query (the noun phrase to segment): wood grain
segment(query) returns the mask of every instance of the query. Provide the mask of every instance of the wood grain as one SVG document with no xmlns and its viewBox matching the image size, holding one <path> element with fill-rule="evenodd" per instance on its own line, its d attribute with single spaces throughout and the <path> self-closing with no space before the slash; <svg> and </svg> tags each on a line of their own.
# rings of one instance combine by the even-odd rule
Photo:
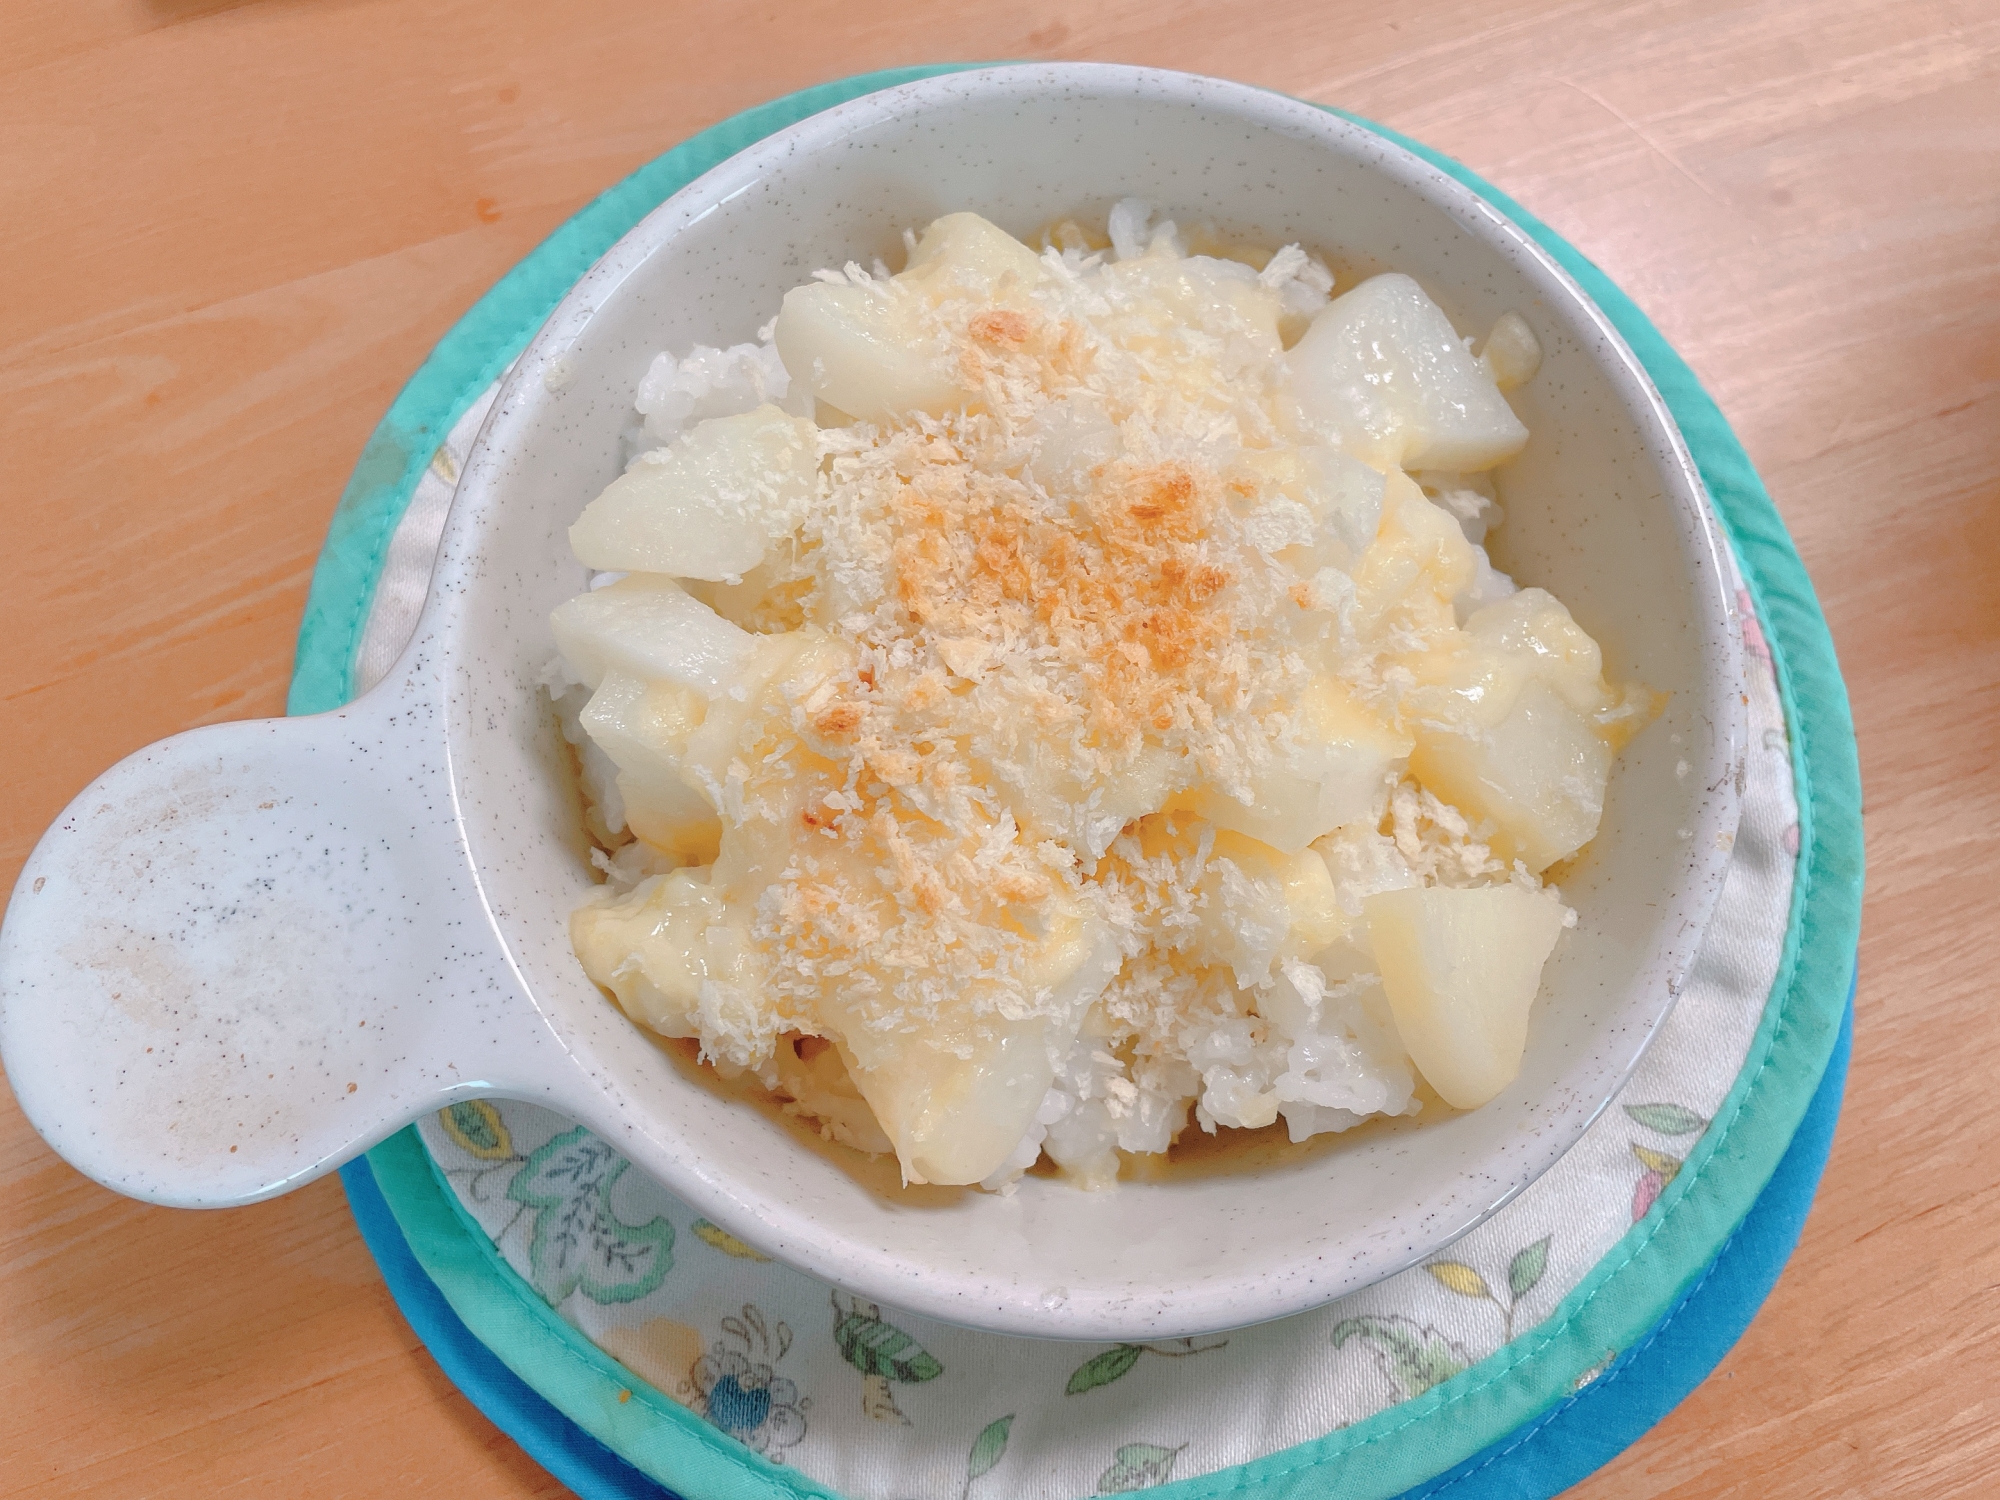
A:
<svg viewBox="0 0 2000 1500">
<path fill-rule="evenodd" d="M 95 774 L 143 742 L 210 720 L 279 712 L 309 571 L 343 480 L 374 421 L 433 342 L 488 284 L 594 193 L 690 132 L 780 92 L 865 69 L 951 57 L 1108 58 L 1221 73 L 1358 110 L 1455 155 L 1550 221 L 1632 293 L 1690 360 L 1745 438 L 1813 572 L 1842 654 L 1862 739 L 1871 875 L 1850 1102 L 1800 1251 L 1747 1337 L 1710 1380 L 1639 1445 L 1574 1492 L 1591 1500 L 1985 1495 L 2000 1492 L 2000 1101 L 1989 1080 L 2000 1031 L 1989 978 L 2000 958 L 2000 755 L 2000 6 L 1939 0 L 1569 0 L 1265 0 L 1256 8 L 1178 0 L 903 1 L 605 0 L 587 9 L 501 0 L 23 0 L 0 11 L 0 502 L 11 575 L 0 593 L 0 879 L 9 883 L 42 827 Z M 557 1495 L 563 1491 L 451 1389 L 395 1311 L 331 1182 L 251 1210 L 183 1215 L 120 1201 L 61 1166 L 0 1097 L 0 1495 L 46 1497 Z"/>
</svg>

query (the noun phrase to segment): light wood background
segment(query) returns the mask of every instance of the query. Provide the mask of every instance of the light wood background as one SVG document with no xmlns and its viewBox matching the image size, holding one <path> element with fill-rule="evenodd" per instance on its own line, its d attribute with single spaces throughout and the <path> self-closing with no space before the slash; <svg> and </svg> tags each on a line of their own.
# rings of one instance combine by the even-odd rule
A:
<svg viewBox="0 0 2000 1500">
<path fill-rule="evenodd" d="M 2000 1097 L 1995 1078 L 2000 700 L 2000 5 L 1993 0 L 1400 0 L 1115 0 L 597 0 L 10 0 L 0 11 L 0 875 L 8 888 L 38 833 L 91 777 L 142 743 L 211 720 L 280 713 L 308 574 L 344 477 L 376 419 L 429 347 L 486 286 L 598 190 L 694 130 L 778 93 L 868 68 L 950 58 L 1090 57 L 1216 72 L 1359 110 L 1455 155 L 1550 221 L 1635 296 L 1704 377 L 1757 460 L 1817 582 L 1852 689 L 1868 795 L 1870 888 L 1853 1078 L 1831 1165 L 1799 1253 L 1747 1337 L 1703 1387 L 1636 1447 L 1574 1493 L 1590 1499 L 2000 1494 Z M 47 1497 L 551 1496 L 563 1491 L 450 1387 L 395 1311 L 331 1180 L 257 1208 L 197 1216 L 142 1207 L 89 1184 L 49 1154 L 0 1089 L 0 1495 Z"/>
</svg>

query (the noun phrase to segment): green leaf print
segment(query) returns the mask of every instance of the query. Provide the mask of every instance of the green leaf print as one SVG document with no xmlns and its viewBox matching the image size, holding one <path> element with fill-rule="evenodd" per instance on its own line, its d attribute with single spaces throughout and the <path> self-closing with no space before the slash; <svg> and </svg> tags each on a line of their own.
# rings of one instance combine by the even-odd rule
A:
<svg viewBox="0 0 2000 1500">
<path fill-rule="evenodd" d="M 1332 1342 L 1337 1350 L 1358 1337 L 1370 1347 L 1382 1371 L 1405 1399 L 1419 1395 L 1466 1369 L 1470 1362 L 1465 1350 L 1435 1329 L 1398 1315 L 1358 1317 L 1341 1321 L 1332 1332 Z"/>
<path fill-rule="evenodd" d="M 626 1224 L 611 1207 L 611 1190 L 630 1164 L 615 1150 L 580 1126 L 551 1140 L 529 1157 L 509 1183 L 508 1196 L 535 1213 L 529 1247 L 532 1281 L 551 1306 L 557 1306 L 575 1290 L 601 1304 L 636 1301 L 658 1287 L 672 1266 L 673 1226 L 659 1215 L 642 1225 Z"/>
<path fill-rule="evenodd" d="M 513 1148 L 509 1132 L 496 1106 L 483 1099 L 460 1101 L 439 1112 L 440 1123 L 449 1137 L 469 1154 L 480 1160 L 503 1160 L 513 1158 Z"/>
<path fill-rule="evenodd" d="M 857 1301 L 845 1309 L 836 1299 L 834 1339 L 841 1356 L 865 1376 L 876 1375 L 900 1383 L 918 1383 L 934 1379 L 943 1372 L 943 1366 L 908 1334 L 881 1319 L 879 1306 Z"/>
<path fill-rule="evenodd" d="M 1553 1236 L 1547 1236 L 1517 1253 L 1509 1265 L 1508 1276 L 1511 1297 L 1517 1301 L 1537 1286 L 1546 1271 L 1548 1252 Z"/>
<path fill-rule="evenodd" d="M 968 1458 L 966 1486 L 968 1492 L 972 1483 L 990 1472 L 1001 1460 L 1006 1450 L 1015 1414 L 1009 1414 L 995 1420 L 982 1430 L 972 1444 Z"/>
<path fill-rule="evenodd" d="M 1134 1344 L 1118 1344 L 1091 1358 L 1073 1372 L 1066 1385 L 1066 1395 L 1077 1395 L 1114 1382 L 1129 1372 L 1137 1362 L 1142 1352 L 1141 1346 Z"/>
<path fill-rule="evenodd" d="M 1169 1449 L 1149 1444 L 1126 1444 L 1116 1450 L 1113 1462 L 1099 1478 L 1097 1490 L 1100 1494 L 1125 1493 L 1160 1485 L 1168 1479 L 1179 1453 L 1185 1446 Z"/>
<path fill-rule="evenodd" d="M 1624 1106 L 1625 1111 L 1635 1122 L 1648 1129 L 1670 1136 L 1684 1135 L 1704 1130 L 1709 1123 L 1708 1119 L 1681 1105 L 1670 1103 L 1652 1103 Z"/>
</svg>

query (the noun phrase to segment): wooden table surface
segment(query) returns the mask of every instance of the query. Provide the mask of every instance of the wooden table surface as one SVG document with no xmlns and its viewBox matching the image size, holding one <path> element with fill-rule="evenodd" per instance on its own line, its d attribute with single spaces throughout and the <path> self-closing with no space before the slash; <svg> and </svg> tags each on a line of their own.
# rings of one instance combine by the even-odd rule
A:
<svg viewBox="0 0 2000 1500">
<path fill-rule="evenodd" d="M 0 889 L 68 798 L 125 752 L 197 723 L 280 712 L 308 575 L 345 476 L 378 416 L 431 345 L 485 287 L 593 194 L 687 134 L 762 99 L 864 69 L 954 57 L 1112 59 L 1219 73 L 1356 109 L 1458 157 L 1558 228 L 1636 298 L 1703 376 L 1757 461 L 1818 585 L 1852 691 L 1866 785 L 1870 881 L 1852 1078 L 1830 1166 L 1798 1254 L 1748 1335 L 1702 1388 L 1633 1449 L 1573 1493 L 1592 1499 L 2000 1494 L 2000 1092 L 1995 1089 L 2000 682 L 2000 14 L 1994 0 L 1567 0 L 1263 0 L 1258 6 L 1141 0 L 1083 6 L 1046 0 L 605 0 L 589 7 L 504 0 L 15 0 L 0 12 L 0 522 L 14 571 L 0 591 Z M 331 1179 L 254 1209 L 193 1215 L 123 1201 L 58 1162 L 0 1089 L 0 1495 L 50 1497 L 556 1496 L 564 1492 L 454 1391 L 398 1315 Z"/>
</svg>

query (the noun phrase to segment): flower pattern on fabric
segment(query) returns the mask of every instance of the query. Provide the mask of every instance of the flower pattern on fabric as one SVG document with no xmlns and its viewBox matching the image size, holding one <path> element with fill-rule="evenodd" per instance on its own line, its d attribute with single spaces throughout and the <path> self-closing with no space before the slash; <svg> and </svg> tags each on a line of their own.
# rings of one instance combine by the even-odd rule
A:
<svg viewBox="0 0 2000 1500">
<path fill-rule="evenodd" d="M 762 1254 L 628 1167 L 618 1151 L 548 1111 L 516 1101 L 464 1100 L 424 1119 L 418 1128 L 440 1178 L 511 1270 L 549 1300 L 557 1315 L 620 1362 L 606 1371 L 630 1390 L 621 1422 L 702 1419 L 744 1443 L 746 1464 L 778 1461 L 851 1500 L 1006 1500 L 1013 1496 L 1125 1493 L 1225 1469 L 1370 1418 L 1466 1375 L 1481 1359 L 1545 1321 L 1692 1164 L 1749 1051 L 1781 953 L 1799 833 L 1788 738 L 1762 635 L 1745 631 L 1751 721 L 1742 831 L 1709 944 L 1624 1095 L 1550 1171 L 1444 1255 L 1310 1313 L 1222 1336 L 1081 1346 L 982 1335 L 846 1296 Z M 1580 1390 L 1616 1366 L 1607 1348 L 1585 1368 L 1561 1370 L 1558 1390 Z"/>
<path fill-rule="evenodd" d="M 1423 1267 L 1441 1285 L 1460 1296 L 1489 1302 L 1503 1314 L 1502 1343 L 1511 1342 L 1515 1331 L 1517 1314 L 1523 1301 L 1541 1282 L 1546 1272 L 1552 1236 L 1546 1236 L 1517 1252 L 1509 1262 L 1506 1281 L 1509 1294 L 1504 1302 L 1495 1294 L 1479 1271 L 1463 1262 L 1448 1260 L 1428 1263 Z"/>
<path fill-rule="evenodd" d="M 1112 1383 L 1127 1375 L 1139 1361 L 1141 1355 L 1149 1353 L 1170 1358 L 1181 1358 L 1226 1347 L 1228 1338 L 1182 1338 L 1143 1344 L 1123 1343 L 1115 1345 L 1084 1362 L 1069 1376 L 1064 1393 L 1074 1396 Z"/>
<path fill-rule="evenodd" d="M 510 1134 L 498 1107 L 491 1100 L 475 1099 L 454 1104 L 439 1112 L 439 1120 L 450 1137 L 472 1156 L 483 1161 L 511 1162 L 521 1160 L 515 1155 Z"/>
<path fill-rule="evenodd" d="M 1636 1141 L 1629 1144 L 1632 1154 L 1644 1170 L 1633 1191 L 1630 1216 L 1634 1224 L 1646 1216 L 1666 1187 L 1676 1178 L 1685 1160 Z M 1633 1121 L 1656 1134 L 1669 1137 L 1697 1135 L 1708 1127 L 1709 1119 L 1684 1105 L 1673 1103 L 1624 1105 L 1624 1111 Z"/>
<path fill-rule="evenodd" d="M 1332 1343 L 1337 1350 L 1357 1340 L 1368 1348 L 1400 1400 L 1412 1399 L 1469 1368 L 1471 1357 L 1464 1346 L 1450 1339 L 1434 1327 L 1398 1314 L 1345 1319 L 1332 1330 Z"/>
<path fill-rule="evenodd" d="M 930 1381 L 943 1373 L 943 1366 L 905 1331 L 883 1320 L 879 1305 L 842 1296 L 838 1291 L 830 1293 L 834 1315 L 833 1338 L 842 1358 L 863 1375 L 862 1413 L 873 1421 L 912 1425 L 895 1401 L 890 1383 L 915 1384 Z"/>
<path fill-rule="evenodd" d="M 740 1315 L 721 1320 L 722 1336 L 695 1364 L 688 1376 L 694 1393 L 690 1405 L 714 1426 L 773 1462 L 784 1463 L 785 1450 L 798 1444 L 806 1435 L 811 1404 L 791 1379 L 776 1372 L 773 1361 L 782 1361 L 792 1346 L 792 1332 L 784 1322 L 770 1323 L 754 1304 L 744 1304 Z"/>
<path fill-rule="evenodd" d="M 535 1287 L 554 1306 L 578 1290 L 599 1303 L 635 1301 L 658 1287 L 673 1263 L 674 1227 L 662 1216 L 639 1225 L 625 1222 L 612 1205 L 612 1190 L 630 1165 L 626 1158 L 579 1126 L 549 1141 L 524 1162 L 509 1185 L 508 1195 L 534 1214 L 529 1253 Z"/>
<path fill-rule="evenodd" d="M 436 1118 L 446 1138 L 471 1161 L 449 1164 L 432 1157 L 463 1203 L 484 1207 L 493 1203 L 497 1184 L 502 1201 L 517 1169 L 529 1159 L 515 1148 L 500 1105 L 490 1100 L 463 1101 L 438 1112 Z M 504 1223 L 496 1227 L 486 1226 L 496 1243 L 507 1239 L 526 1207 L 517 1202 Z"/>
<path fill-rule="evenodd" d="M 1771 652 L 1754 607 L 1751 597 L 1746 589 L 1739 587 L 1735 591 L 1744 649 L 1752 658 L 1768 666 L 1772 660 Z"/>
</svg>

